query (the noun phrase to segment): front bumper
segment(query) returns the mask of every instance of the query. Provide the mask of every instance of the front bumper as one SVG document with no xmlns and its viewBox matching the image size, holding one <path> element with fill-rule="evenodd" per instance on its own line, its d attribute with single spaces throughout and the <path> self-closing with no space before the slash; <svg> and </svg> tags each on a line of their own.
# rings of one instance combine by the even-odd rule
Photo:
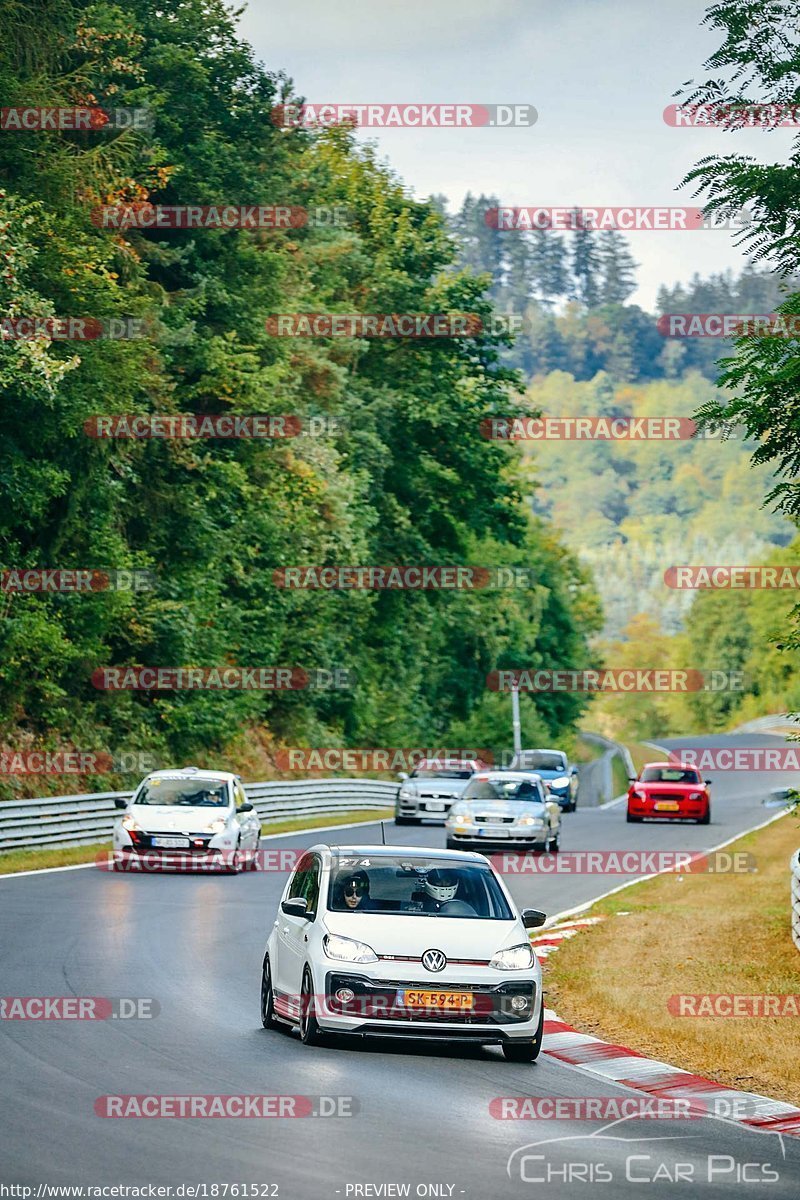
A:
<svg viewBox="0 0 800 1200">
<path fill-rule="evenodd" d="M 214 834 L 200 832 L 174 835 L 187 838 L 188 845 L 174 848 L 153 846 L 153 838 L 174 836 L 169 833 L 159 832 L 129 831 L 120 826 L 114 831 L 113 842 L 114 858 L 123 869 L 129 865 L 134 870 L 138 862 L 144 868 L 161 866 L 189 870 L 195 868 L 219 868 L 228 866 L 237 848 L 238 834 L 231 831 Z"/>
<path fill-rule="evenodd" d="M 507 827 L 509 831 L 508 836 L 497 835 L 497 831 L 485 826 L 475 825 L 466 828 L 447 825 L 447 839 L 465 846 L 510 847 L 520 846 L 544 850 L 555 833 L 548 828 L 534 827 Z"/>
<path fill-rule="evenodd" d="M 406 799 L 398 799 L 395 806 L 395 815 L 404 818 L 422 819 L 444 823 L 446 819 L 455 797 L 445 799 L 423 796 Z"/>
<path fill-rule="evenodd" d="M 541 985 L 531 972 L 514 972 L 515 978 L 494 982 L 470 982 L 461 974 L 457 980 L 428 975 L 425 980 L 385 979 L 360 971 L 337 968 L 325 974 L 324 1001 L 316 1013 L 319 1023 L 331 1031 L 367 1036 L 427 1038 L 449 1041 L 469 1041 L 481 1044 L 500 1044 L 507 1040 L 529 1040 L 536 1033 L 541 1007 Z M 473 997 L 473 1008 L 461 1011 L 445 1011 L 433 1008 L 413 1009 L 402 1002 L 402 994 L 413 990 L 471 992 Z M 348 1002 L 338 999 L 336 993 L 343 988 L 354 994 Z M 491 971 L 493 977 L 504 973 Z"/>
<path fill-rule="evenodd" d="M 654 801 L 628 800 L 628 814 L 636 817 L 668 820 L 672 819 L 683 820 L 692 819 L 697 820 L 704 816 L 708 803 L 705 799 L 691 801 L 686 798 L 676 802 L 678 805 L 677 809 L 657 809 Z"/>
</svg>

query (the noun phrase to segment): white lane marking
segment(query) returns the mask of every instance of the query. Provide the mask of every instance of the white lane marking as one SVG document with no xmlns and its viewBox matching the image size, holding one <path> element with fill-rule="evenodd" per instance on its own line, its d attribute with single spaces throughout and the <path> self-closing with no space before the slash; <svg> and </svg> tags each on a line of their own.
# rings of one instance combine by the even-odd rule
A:
<svg viewBox="0 0 800 1200">
<path fill-rule="evenodd" d="M 270 835 L 262 835 L 259 842 L 289 837 L 298 834 L 325 832 L 333 830 L 354 828 L 380 824 L 379 820 L 372 819 L 364 821 L 335 825 L 307 827 L 302 829 Z M 91 868 L 96 866 L 96 859 L 90 862 L 57 867 L 36 869 L 14 872 L 0 873 L 0 881 L 15 878 Z"/>
</svg>

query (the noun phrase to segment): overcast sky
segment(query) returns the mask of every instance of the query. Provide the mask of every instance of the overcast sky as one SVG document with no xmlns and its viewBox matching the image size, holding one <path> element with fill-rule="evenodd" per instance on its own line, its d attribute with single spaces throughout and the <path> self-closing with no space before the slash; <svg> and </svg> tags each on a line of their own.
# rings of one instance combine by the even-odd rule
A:
<svg viewBox="0 0 800 1200">
<path fill-rule="evenodd" d="M 691 205 L 690 190 L 675 191 L 687 170 L 705 153 L 741 151 L 764 161 L 785 159 L 792 133 L 751 131 L 726 134 L 714 129 L 675 129 L 663 123 L 662 111 L 683 81 L 706 78 L 703 61 L 717 46 L 718 36 L 701 27 L 706 0 L 573 0 L 302 0 L 292 6 L 281 0 L 250 0 L 241 29 L 270 70 L 285 69 L 308 102 L 417 102 L 530 103 L 540 114 L 535 127 L 514 129 L 398 129 L 366 132 L 416 197 L 444 192 L 453 210 L 468 192 L 494 194 L 511 205 Z M 729 231 L 639 232 L 629 239 L 639 265 L 637 302 L 652 307 L 658 285 L 741 265 L 744 260 Z"/>
</svg>

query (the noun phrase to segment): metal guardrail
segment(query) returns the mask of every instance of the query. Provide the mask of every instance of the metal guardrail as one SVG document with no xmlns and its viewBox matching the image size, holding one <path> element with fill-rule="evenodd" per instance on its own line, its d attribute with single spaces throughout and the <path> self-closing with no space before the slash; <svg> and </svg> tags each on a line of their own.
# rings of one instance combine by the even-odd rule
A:
<svg viewBox="0 0 800 1200">
<path fill-rule="evenodd" d="M 791 927 L 792 937 L 796 947 L 800 952 L 800 850 L 797 850 L 790 860 L 791 876 Z"/>
<path fill-rule="evenodd" d="M 18 848 L 27 849 L 44 846 L 86 845 L 110 840 L 114 821 L 120 814 L 113 803 L 117 799 L 130 799 L 132 792 L 111 792 L 0 802 L 0 852 Z M 274 781 L 246 784 L 244 790 L 263 822 L 309 815 L 322 815 L 344 811 L 360 811 L 393 806 L 399 783 L 361 779 L 328 779 L 324 780 Z"/>
</svg>

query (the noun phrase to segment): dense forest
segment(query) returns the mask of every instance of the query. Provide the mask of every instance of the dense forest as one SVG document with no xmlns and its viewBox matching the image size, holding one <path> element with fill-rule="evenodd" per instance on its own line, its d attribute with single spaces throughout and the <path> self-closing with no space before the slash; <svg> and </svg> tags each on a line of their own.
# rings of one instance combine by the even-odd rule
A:
<svg viewBox="0 0 800 1200">
<path fill-rule="evenodd" d="M 148 749 L 157 761 L 230 761 L 249 774 L 267 771 L 274 745 L 499 745 L 508 741 L 508 698 L 486 691 L 487 672 L 521 661 L 584 667 L 600 618 L 595 594 L 575 558 L 530 510 L 514 456 L 480 436 L 484 415 L 521 404 L 522 378 L 501 359 L 505 338 L 489 333 L 434 339 L 276 338 L 268 333 L 267 317 L 286 312 L 476 313 L 490 326 L 485 279 L 455 267 L 457 248 L 435 204 L 417 202 L 347 127 L 315 133 L 277 127 L 271 110 L 293 95 L 291 82 L 257 63 L 221 0 L 87 5 L 64 0 L 6 5 L 0 17 L 0 85 L 8 106 L 76 105 L 148 110 L 148 127 L 4 132 L 0 142 L 0 304 L 7 318 L 134 320 L 143 337 L 66 340 L 45 333 L 0 339 L 0 533 L 3 568 L 138 569 L 153 583 L 141 591 L 24 594 L 5 585 L 0 630 L 0 741 L 7 747 L 70 745 L 95 750 Z M 297 563 L 525 565 L 536 578 L 532 587 L 475 591 L 289 591 L 275 586 L 274 570 Z M 283 667 L 346 672 L 347 686 L 287 690 L 97 690 L 97 668 L 116 665 Z M 344 221 L 307 220 L 289 229 L 104 229 L 98 207 L 150 204 L 282 206 L 347 214 Z M 288 414 L 303 427 L 298 436 L 275 439 L 100 439 L 86 435 L 99 415 L 184 414 Z M 560 694 L 525 703 L 525 739 L 550 740 L 570 731 L 584 706 L 582 698 Z M 2 794 L 99 782 L 7 778 Z"/>
</svg>

